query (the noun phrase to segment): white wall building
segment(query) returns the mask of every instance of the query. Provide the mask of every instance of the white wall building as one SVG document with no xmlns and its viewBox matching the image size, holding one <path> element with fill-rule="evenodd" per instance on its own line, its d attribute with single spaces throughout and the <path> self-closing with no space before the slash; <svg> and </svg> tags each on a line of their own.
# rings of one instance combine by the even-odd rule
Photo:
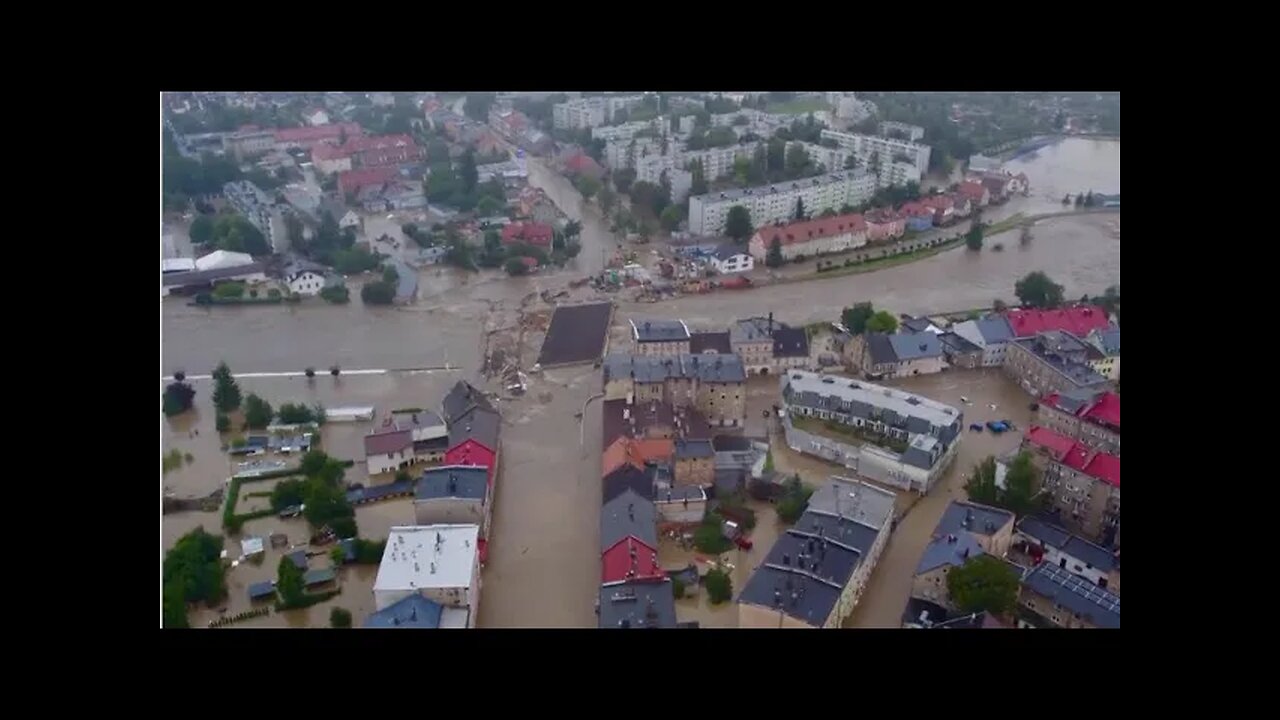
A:
<svg viewBox="0 0 1280 720">
<path fill-rule="evenodd" d="M 325 285 L 325 277 L 318 273 L 308 270 L 289 275 L 286 282 L 291 293 L 307 296 L 318 295 Z"/>
<path fill-rule="evenodd" d="M 787 144 L 787 153 L 791 152 L 793 146 L 803 147 L 814 164 L 823 164 L 828 172 L 839 172 L 845 169 L 845 163 L 850 156 L 856 157 L 856 153 L 846 148 L 829 148 L 821 145 L 799 141 L 793 141 Z"/>
<path fill-rule="evenodd" d="M 754 228 L 793 218 L 797 199 L 801 199 L 807 212 L 816 215 L 829 208 L 837 210 L 845 204 L 856 206 L 870 200 L 876 190 L 876 178 L 860 169 L 833 173 L 821 176 L 691 197 L 689 207 L 689 232 L 694 235 L 718 235 L 723 233 L 728 212 L 731 207 L 740 205 L 748 209 Z"/>
<path fill-rule="evenodd" d="M 617 125 L 599 126 L 593 126 L 591 130 L 593 139 L 601 139 L 607 142 L 616 141 L 628 141 L 636 137 L 640 132 L 651 131 L 660 134 L 670 134 L 670 118 L 665 116 L 649 120 L 628 122 Z"/>
<path fill-rule="evenodd" d="M 887 137 L 891 132 L 895 132 L 904 134 L 908 140 L 914 142 L 923 139 L 925 131 L 922 127 L 905 123 L 893 121 L 886 121 L 879 123 L 878 129 L 880 134 Z"/>
<path fill-rule="evenodd" d="M 982 367 L 998 367 L 1004 364 L 1006 346 L 1013 340 L 1013 332 L 1007 320 L 1001 316 L 992 316 L 976 320 L 967 320 L 956 324 L 951 328 L 956 334 L 983 349 Z"/>
<path fill-rule="evenodd" d="M 621 109 L 629 109 L 640 103 L 644 96 L 640 95 L 612 96 L 581 98 L 553 105 L 553 126 L 558 129 L 571 129 L 592 128 L 610 123 L 615 113 Z"/>
<path fill-rule="evenodd" d="M 374 585 L 375 609 L 381 610 L 412 594 L 419 594 L 445 607 L 469 609 L 468 627 L 474 627 L 478 613 L 481 588 L 478 545 L 480 527 L 474 524 L 450 525 L 405 526 L 392 527 Z"/>
<path fill-rule="evenodd" d="M 878 155 L 883 185 L 886 173 L 890 179 L 889 184 L 900 184 L 910 181 L 919 182 L 928 171 L 931 148 L 926 145 L 889 138 L 828 130 L 821 130 L 821 138 L 835 140 L 842 148 L 854 151 L 864 164 L 869 162 L 873 156 Z"/>
<path fill-rule="evenodd" d="M 656 157 L 662 157 L 662 142 L 661 138 L 643 137 L 634 137 L 624 140 L 611 140 L 606 143 L 603 159 L 606 166 L 612 169 L 636 168 L 638 163 L 646 159 Z"/>
<path fill-rule="evenodd" d="M 710 261 L 720 274 L 729 274 L 749 272 L 754 269 L 754 260 L 752 256 L 733 246 L 727 246 L 719 249 Z"/>
</svg>

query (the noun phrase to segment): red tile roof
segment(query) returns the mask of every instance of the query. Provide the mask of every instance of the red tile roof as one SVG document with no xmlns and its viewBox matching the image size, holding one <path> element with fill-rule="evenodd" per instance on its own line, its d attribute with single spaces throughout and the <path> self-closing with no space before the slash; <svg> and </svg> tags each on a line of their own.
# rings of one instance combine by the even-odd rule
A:
<svg viewBox="0 0 1280 720">
<path fill-rule="evenodd" d="M 932 210 L 921 202 L 909 202 L 900 206 L 900 213 L 904 215 L 921 217 L 934 215 Z"/>
<path fill-rule="evenodd" d="M 1081 407 L 1074 415 L 1101 424 L 1112 426 L 1118 430 L 1120 426 L 1120 396 L 1112 392 L 1108 391 L 1096 396 L 1091 403 Z M 1051 393 L 1044 398 L 1042 402 L 1052 407 L 1063 410 L 1059 402 L 1060 393 Z"/>
<path fill-rule="evenodd" d="M 390 432 L 378 433 L 365 436 L 364 441 L 365 452 L 366 456 L 383 455 L 401 451 L 413 447 L 412 430 L 399 430 Z"/>
<path fill-rule="evenodd" d="M 356 191 L 363 187 L 384 184 L 393 180 L 398 176 L 398 171 L 392 167 L 380 167 L 378 168 L 368 168 L 343 172 L 339 174 L 339 190 L 344 193 Z"/>
<path fill-rule="evenodd" d="M 863 232 L 866 228 L 866 222 L 861 214 L 851 213 L 828 217 L 794 222 L 780 226 L 768 226 L 760 228 L 758 232 L 766 242 L 771 243 L 774 237 L 778 238 L 781 244 L 786 245 L 849 233 Z"/>
<path fill-rule="evenodd" d="M 1053 310 L 1042 310 L 1024 309 L 1007 311 L 1006 316 L 1016 338 L 1030 337 L 1045 331 L 1060 330 L 1068 332 L 1079 338 L 1086 336 L 1092 330 L 1106 328 L 1110 323 L 1106 312 L 1100 307 L 1093 305 L 1085 305 Z"/>
<path fill-rule="evenodd" d="M 981 183 L 970 181 L 961 184 L 957 191 L 973 201 L 980 201 L 983 196 L 985 189 Z"/>
<path fill-rule="evenodd" d="M 954 203 L 951 197 L 944 195 L 932 195 L 920 201 L 922 205 L 929 207 L 935 210 L 944 210 L 953 207 Z"/>
<path fill-rule="evenodd" d="M 566 170 L 576 173 L 591 173 L 593 174 L 603 172 L 603 168 L 592 158 L 582 152 L 576 152 L 565 161 Z"/>
<path fill-rule="evenodd" d="M 658 562 L 656 549 L 633 536 L 629 536 L 619 541 L 605 551 L 602 556 L 602 583 L 616 582 L 630 579 L 661 578 L 664 574 Z"/>
<path fill-rule="evenodd" d="M 358 123 L 344 123 L 340 124 L 329 124 L 311 127 L 281 129 L 276 131 L 275 138 L 277 143 L 308 142 L 313 142 L 332 139 L 337 140 L 344 133 L 349 137 L 363 136 L 363 130 Z"/>
<path fill-rule="evenodd" d="M 311 159 L 314 161 L 338 159 L 346 157 L 350 154 L 344 148 L 335 144 L 325 143 L 320 143 L 313 147 L 311 151 Z"/>
<path fill-rule="evenodd" d="M 1026 434 L 1026 441 L 1047 451 L 1054 460 L 1115 487 L 1120 488 L 1120 458 L 1106 453 L 1094 450 L 1064 435 L 1040 426 L 1032 426 Z"/>
<path fill-rule="evenodd" d="M 625 464 L 629 464 L 642 471 L 647 462 L 669 460 L 674 452 L 674 442 L 670 439 L 634 439 L 621 436 L 607 448 L 602 455 L 602 478 Z"/>
<path fill-rule="evenodd" d="M 350 153 L 354 153 L 415 145 L 414 139 L 408 135 L 401 134 L 399 135 L 390 135 L 366 137 L 350 137 L 343 149 Z"/>
<path fill-rule="evenodd" d="M 538 247 L 550 249 L 555 230 L 549 225 L 533 222 L 518 222 L 505 225 L 501 234 L 502 243 L 507 244 L 521 242 Z"/>
<path fill-rule="evenodd" d="M 879 208 L 868 212 L 865 216 L 865 220 L 867 224 L 881 225 L 895 222 L 902 219 L 899 215 L 892 210 L 887 208 Z"/>
</svg>

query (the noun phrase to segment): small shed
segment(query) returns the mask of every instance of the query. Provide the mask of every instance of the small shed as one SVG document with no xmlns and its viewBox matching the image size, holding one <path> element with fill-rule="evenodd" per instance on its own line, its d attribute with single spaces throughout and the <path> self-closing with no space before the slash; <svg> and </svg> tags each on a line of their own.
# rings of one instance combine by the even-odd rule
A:
<svg viewBox="0 0 1280 720">
<path fill-rule="evenodd" d="M 305 586 L 309 587 L 326 583 L 333 582 L 336 577 L 335 569 L 331 568 L 320 568 L 311 570 L 305 573 L 303 578 Z"/>
<path fill-rule="evenodd" d="M 242 551 L 243 556 L 250 557 L 263 553 L 265 548 L 263 538 L 258 536 L 252 536 L 246 538 L 241 541 Z"/>
<path fill-rule="evenodd" d="M 301 550 L 296 551 L 288 554 L 287 556 L 299 569 L 306 570 L 308 566 L 308 560 L 305 551 Z"/>
<path fill-rule="evenodd" d="M 265 599 L 275 595 L 275 581 L 265 581 L 251 584 L 248 588 L 248 594 L 251 601 L 255 601 Z"/>
</svg>

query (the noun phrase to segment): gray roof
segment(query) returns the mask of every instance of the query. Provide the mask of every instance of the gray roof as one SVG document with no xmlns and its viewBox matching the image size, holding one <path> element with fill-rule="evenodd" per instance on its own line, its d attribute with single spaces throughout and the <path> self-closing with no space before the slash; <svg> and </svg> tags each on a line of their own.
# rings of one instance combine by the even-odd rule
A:
<svg viewBox="0 0 1280 720">
<path fill-rule="evenodd" d="M 924 332 L 932 323 L 931 319 L 923 317 L 913 318 L 908 317 L 902 320 L 901 327 L 905 330 L 913 333 L 918 332 Z"/>
<path fill-rule="evenodd" d="M 1090 581 L 1055 565 L 1042 563 L 1023 580 L 1024 587 L 1064 607 L 1069 611 L 1078 614 L 1099 628 L 1120 628 L 1120 597 L 1109 591 L 1099 587 Z"/>
<path fill-rule="evenodd" d="M 626 582 L 603 585 L 599 592 L 599 628 L 609 628 L 647 629 L 654 628 L 674 628 L 676 624 L 674 594 L 670 580 L 664 579 L 659 582 Z"/>
<path fill-rule="evenodd" d="M 1012 513 L 1001 509 L 962 501 L 953 501 L 948 505 L 934 530 L 931 541 L 926 547 L 916 570 L 917 575 L 945 565 L 958 566 L 963 565 L 967 559 L 984 554 L 975 535 L 989 535 L 997 531 L 1014 517 Z"/>
<path fill-rule="evenodd" d="M 730 327 L 731 343 L 757 342 L 771 338 L 769 327 L 769 322 L 766 318 L 755 317 L 735 321 Z M 774 326 L 775 330 L 781 324 L 775 321 Z"/>
<path fill-rule="evenodd" d="M 162 275 L 162 285 L 166 287 L 178 287 L 205 284 L 216 280 L 229 279 L 261 273 L 265 271 L 265 265 L 259 261 L 249 264 L 225 268 L 220 268 L 202 271 L 180 272 L 170 273 Z"/>
<path fill-rule="evenodd" d="M 793 328 L 783 325 L 775 325 L 773 334 L 774 352 L 775 357 L 809 357 L 809 347 L 807 334 L 804 328 Z"/>
<path fill-rule="evenodd" d="M 307 570 L 308 562 L 306 553 L 304 550 L 298 550 L 286 555 L 299 569 Z"/>
<path fill-rule="evenodd" d="M 1103 330 L 1097 331 L 1098 342 L 1104 352 L 1109 355 L 1120 355 L 1120 327 L 1111 326 Z"/>
<path fill-rule="evenodd" d="M 938 336 L 943 346 L 944 350 L 954 353 L 967 353 L 980 352 L 982 348 L 970 341 L 954 332 L 945 332 Z"/>
<path fill-rule="evenodd" d="M 749 452 L 753 450 L 753 444 L 751 439 L 740 435 L 728 435 L 723 434 L 715 436 L 712 440 L 713 445 L 716 452 Z"/>
<path fill-rule="evenodd" d="M 715 456 L 715 450 L 710 440 L 703 440 L 678 439 L 674 441 L 674 457 L 678 459 L 685 458 L 710 458 Z"/>
<path fill-rule="evenodd" d="M 629 488 L 625 489 L 602 506 L 600 525 L 601 536 L 600 545 L 602 552 L 628 536 L 633 536 L 652 547 L 657 547 L 657 536 L 656 531 L 657 515 L 654 503 Z"/>
<path fill-rule="evenodd" d="M 1061 353 L 1098 352 L 1096 348 L 1081 342 L 1069 334 L 1061 331 L 1048 331 L 1033 337 L 1013 341 L 1041 361 L 1079 387 L 1091 387 L 1105 384 L 1108 380 L 1085 363 L 1076 361 Z"/>
<path fill-rule="evenodd" d="M 493 406 L 485 395 L 479 390 L 465 381 L 460 380 L 451 389 L 442 402 L 442 417 L 448 423 L 452 423 L 475 407 L 479 407 L 494 410 Z"/>
<path fill-rule="evenodd" d="M 895 494 L 872 485 L 855 480 L 832 476 L 821 486 L 816 488 L 809 501 L 808 509 L 844 517 L 876 529 L 891 521 L 894 514 Z"/>
<path fill-rule="evenodd" d="M 1012 339 L 1014 335 L 1013 330 L 1004 316 L 990 316 L 975 321 L 978 330 L 985 342 L 989 344 L 1004 342 Z"/>
<path fill-rule="evenodd" d="M 690 353 L 695 354 L 700 354 L 712 351 L 719 353 L 730 354 L 732 350 L 730 339 L 730 332 L 696 332 L 690 334 Z"/>
<path fill-rule="evenodd" d="M 897 362 L 897 356 L 887 333 L 870 332 L 866 333 L 865 340 L 868 353 L 871 359 L 872 364 L 876 365 Z"/>
<path fill-rule="evenodd" d="M 417 480 L 415 488 L 415 500 L 429 500 L 447 498 L 460 498 L 476 500 L 484 500 L 487 494 L 488 476 L 488 468 L 473 466 L 448 466 L 429 469 Z"/>
<path fill-rule="evenodd" d="M 326 568 L 319 568 L 310 570 L 304 573 L 304 585 L 308 586 L 320 584 L 333 581 L 336 577 L 336 571 L 331 567 Z"/>
<path fill-rule="evenodd" d="M 1019 521 L 1017 527 L 1018 532 L 1040 542 L 1044 545 L 1053 547 L 1103 572 L 1110 572 L 1116 565 L 1115 556 L 1111 551 L 1037 517 L 1029 516 Z"/>
<path fill-rule="evenodd" d="M 364 628 L 378 628 L 435 629 L 439 627 L 442 610 L 442 606 L 418 593 L 413 593 L 385 608 L 370 615 L 364 624 Z"/>
<path fill-rule="evenodd" d="M 603 360 L 605 382 L 613 378 L 631 377 L 638 383 L 664 382 L 668 378 L 696 378 L 703 382 L 746 382 L 746 373 L 740 357 L 735 354 L 716 354 L 711 356 L 688 354 L 661 356 L 634 355 L 623 353 L 612 353 Z"/>
<path fill-rule="evenodd" d="M 912 333 L 900 333 L 889 336 L 889 341 L 899 362 L 925 358 L 936 358 L 942 355 L 941 343 L 936 333 L 924 331 Z"/>
<path fill-rule="evenodd" d="M 654 496 L 653 469 L 640 470 L 629 464 L 624 464 L 604 477 L 602 481 L 603 485 L 602 504 L 606 504 L 625 492 L 629 489 L 642 497 L 652 500 Z"/>
<path fill-rule="evenodd" d="M 1091 405 L 1101 392 L 1100 390 L 1088 388 L 1074 388 L 1058 394 L 1056 406 L 1063 411 L 1074 415 L 1078 413 L 1081 409 Z"/>
<path fill-rule="evenodd" d="M 496 451 L 499 437 L 501 418 L 496 412 L 477 407 L 457 419 L 449 428 L 449 448 L 455 447 L 468 439 L 474 439 L 490 449 Z"/>
<path fill-rule="evenodd" d="M 875 542 L 878 532 L 857 522 L 810 509 L 806 511 L 797 523 L 778 538 L 765 561 L 752 575 L 738 598 L 738 602 L 779 609 L 790 616 L 818 627 L 826 621 L 858 564 Z"/>
<path fill-rule="evenodd" d="M 911 434 L 928 434 L 948 443 L 958 433 L 963 414 L 955 408 L 924 397 L 896 389 L 865 382 L 827 376 L 805 371 L 789 370 L 783 379 L 783 396 L 787 403 L 848 414 L 866 419 L 871 419 L 878 409 L 880 421 L 904 427 Z"/>
<path fill-rule="evenodd" d="M 252 600 L 260 599 L 271 596 L 275 594 L 275 581 L 265 581 L 251 584 L 247 589 L 249 598 Z"/>
<path fill-rule="evenodd" d="M 688 340 L 690 336 L 689 330 L 682 320 L 630 320 L 633 330 L 633 336 L 640 342 L 666 342 Z"/>
<path fill-rule="evenodd" d="M 437 414 L 429 410 L 421 410 L 416 412 L 391 413 L 390 418 L 396 428 L 402 430 L 407 429 L 440 426 L 445 425 L 444 420 Z"/>
</svg>

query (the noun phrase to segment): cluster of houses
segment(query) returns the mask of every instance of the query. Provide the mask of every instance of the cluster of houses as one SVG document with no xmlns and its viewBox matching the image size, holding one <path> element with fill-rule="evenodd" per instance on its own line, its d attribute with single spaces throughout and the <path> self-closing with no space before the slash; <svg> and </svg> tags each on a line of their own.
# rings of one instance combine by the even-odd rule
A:
<svg viewBox="0 0 1280 720">
<path fill-rule="evenodd" d="M 481 579 L 479 571 L 486 558 L 500 452 L 500 414 L 483 392 L 460 380 L 445 397 L 439 413 L 416 408 L 392 412 L 379 429 L 364 438 L 369 475 L 414 471 L 409 479 L 350 490 L 348 500 L 357 505 L 397 497 L 413 497 L 413 525 L 392 527 L 374 586 L 376 612 L 366 621 L 366 627 L 474 627 L 480 597 Z M 429 465 L 420 471 L 413 469 L 418 464 Z"/>
<path fill-rule="evenodd" d="M 948 587 L 949 573 L 986 554 L 1003 562 L 1020 583 L 1014 620 L 1017 627 L 1054 628 L 1120 628 L 1120 551 L 1108 549 L 1034 514 L 1017 519 L 1011 511 L 966 501 L 950 502 L 935 528 L 913 575 L 910 599 L 903 617 L 904 628 L 1006 628 L 1006 620 L 985 612 L 967 613 L 956 605 Z"/>
</svg>

